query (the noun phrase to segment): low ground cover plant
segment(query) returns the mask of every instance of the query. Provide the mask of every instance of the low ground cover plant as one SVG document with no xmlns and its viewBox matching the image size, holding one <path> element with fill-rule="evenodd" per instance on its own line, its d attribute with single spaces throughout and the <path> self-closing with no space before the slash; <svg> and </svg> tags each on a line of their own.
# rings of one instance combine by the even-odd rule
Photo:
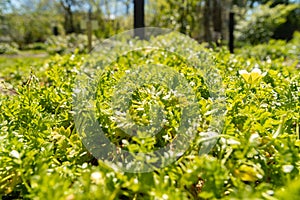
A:
<svg viewBox="0 0 300 200">
<path fill-rule="evenodd" d="M 299 118 L 300 108 L 300 72 L 296 67 L 297 63 L 288 64 L 279 56 L 271 54 L 269 59 L 246 57 L 242 54 L 232 55 L 226 49 L 210 50 L 195 44 L 195 48 L 209 56 L 210 61 L 207 65 L 214 65 L 223 79 L 226 101 L 226 114 L 222 131 L 218 136 L 217 142 L 208 154 L 199 155 L 198 152 L 201 142 L 194 142 L 185 154 L 166 167 L 145 173 L 129 173 L 113 170 L 100 160 L 95 159 L 83 144 L 74 123 L 73 94 L 74 83 L 79 70 L 89 59 L 89 55 L 75 53 L 71 55 L 53 56 L 41 64 L 29 66 L 25 63 L 16 69 L 3 71 L 1 75 L 0 96 L 0 135 L 1 139 L 0 152 L 0 196 L 4 199 L 165 199 L 293 199 L 299 198 L 300 184 L 299 174 L 300 166 L 299 152 L 300 144 Z M 211 120 L 208 113 L 211 104 L 210 95 L 202 77 L 193 66 L 188 64 L 175 55 L 158 52 L 145 51 L 143 52 L 132 52 L 120 57 L 117 63 L 108 66 L 100 79 L 102 84 L 98 88 L 97 99 L 98 119 L 106 128 L 106 135 L 115 144 L 133 151 L 145 151 L 161 147 L 171 142 L 176 135 L 173 130 L 178 124 L 177 119 L 180 108 L 170 92 L 164 87 L 151 88 L 149 84 L 137 90 L 130 111 L 136 123 L 147 124 L 149 119 L 140 111 L 147 110 L 147 105 L 140 103 L 159 92 L 158 101 L 163 102 L 166 109 L 171 109 L 168 114 L 169 126 L 160 134 L 143 142 L 135 137 L 129 138 L 118 130 L 113 120 L 109 117 L 111 113 L 106 103 L 111 96 L 108 91 L 120 77 L 136 63 L 142 62 L 156 64 L 164 63 L 184 75 L 197 95 L 197 101 L 201 107 L 200 113 L 204 116 L 199 129 L 199 134 Z M 156 41 L 174 45 L 171 34 Z M 194 44 L 177 44 L 176 48 L 183 51 Z M 13 90 L 15 94 L 7 95 L 6 90 Z M 101 60 L 101 55 L 96 59 Z M 163 98 L 170 93 L 168 98 Z M 299 50 L 294 53 L 300 54 Z"/>
<path fill-rule="evenodd" d="M 0 55 L 3 54 L 7 54 L 11 55 L 16 54 L 19 52 L 16 44 L 12 43 L 13 44 L 4 43 L 0 43 Z"/>
</svg>

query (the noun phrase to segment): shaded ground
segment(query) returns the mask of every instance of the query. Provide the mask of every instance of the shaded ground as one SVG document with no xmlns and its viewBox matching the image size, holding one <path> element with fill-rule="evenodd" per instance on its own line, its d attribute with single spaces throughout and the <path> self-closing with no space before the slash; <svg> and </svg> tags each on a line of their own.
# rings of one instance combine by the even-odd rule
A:
<svg viewBox="0 0 300 200">
<path fill-rule="evenodd" d="M 48 55 L 48 53 L 44 51 L 37 50 L 33 50 L 31 51 L 19 51 L 21 52 L 17 54 L 7 55 L 9 54 L 4 54 L 0 55 L 1 58 L 5 57 L 6 58 L 22 58 L 26 57 L 39 58 L 47 57 Z"/>
<path fill-rule="evenodd" d="M 44 51 L 23 51 L 18 54 L 12 55 L 8 55 L 6 54 L 0 55 L 0 77 L 7 73 L 8 71 L 12 72 L 18 69 L 18 66 L 21 66 L 28 65 L 28 69 L 32 65 L 43 61 L 49 57 L 48 53 Z"/>
</svg>

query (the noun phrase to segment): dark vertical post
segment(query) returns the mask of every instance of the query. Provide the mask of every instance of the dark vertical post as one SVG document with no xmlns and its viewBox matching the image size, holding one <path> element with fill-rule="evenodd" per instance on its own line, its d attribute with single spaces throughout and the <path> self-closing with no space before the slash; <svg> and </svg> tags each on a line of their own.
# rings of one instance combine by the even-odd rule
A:
<svg viewBox="0 0 300 200">
<path fill-rule="evenodd" d="M 58 36 L 59 35 L 59 31 L 57 26 L 55 25 L 53 28 L 53 35 Z"/>
<path fill-rule="evenodd" d="M 92 21 L 91 23 L 92 17 L 92 7 L 89 8 L 88 19 L 87 26 L 88 42 L 88 51 L 91 52 L 92 48 Z"/>
<path fill-rule="evenodd" d="M 212 14 L 213 20 L 213 27 L 214 31 L 213 38 L 213 42 L 215 42 L 217 46 L 220 46 L 222 37 L 222 5 L 222 1 L 220 0 L 214 0 L 212 1 L 213 5 L 213 10 Z"/>
<path fill-rule="evenodd" d="M 232 12 L 230 12 L 229 21 L 229 47 L 230 53 L 234 53 L 234 27 L 235 23 L 234 18 L 234 13 Z"/>
<path fill-rule="evenodd" d="M 205 41 L 210 43 L 212 40 L 212 34 L 210 29 L 211 23 L 211 0 L 206 0 L 203 2 L 205 2 L 203 14 L 203 18 L 204 34 L 204 39 Z"/>
<path fill-rule="evenodd" d="M 134 35 L 135 37 L 139 37 L 140 39 L 144 39 L 145 36 L 144 29 L 139 29 L 145 27 L 144 19 L 145 14 L 144 9 L 145 0 L 134 0 Z"/>
</svg>

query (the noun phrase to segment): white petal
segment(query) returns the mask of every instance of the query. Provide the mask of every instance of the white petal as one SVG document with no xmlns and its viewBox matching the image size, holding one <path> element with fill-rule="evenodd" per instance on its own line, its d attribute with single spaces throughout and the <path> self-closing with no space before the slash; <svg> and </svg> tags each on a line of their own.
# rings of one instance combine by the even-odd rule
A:
<svg viewBox="0 0 300 200">
<path fill-rule="evenodd" d="M 20 155 L 18 151 L 14 150 L 13 150 L 10 152 L 10 156 L 18 159 L 20 158 Z"/>
<path fill-rule="evenodd" d="M 262 72 L 259 68 L 255 68 L 250 72 L 252 73 L 256 73 L 261 74 Z"/>
<path fill-rule="evenodd" d="M 284 165 L 283 167 L 282 165 L 283 171 L 283 172 L 288 173 L 290 173 L 294 168 L 294 166 L 292 165 Z"/>
<path fill-rule="evenodd" d="M 169 196 L 167 194 L 163 194 L 162 197 L 163 200 L 165 200 L 169 199 Z"/>
<path fill-rule="evenodd" d="M 260 137 L 258 133 L 254 133 L 253 135 L 252 133 L 249 139 L 250 143 L 258 142 L 258 140 Z"/>
<path fill-rule="evenodd" d="M 239 73 L 240 75 L 245 74 L 249 74 L 247 70 L 239 70 Z"/>
</svg>

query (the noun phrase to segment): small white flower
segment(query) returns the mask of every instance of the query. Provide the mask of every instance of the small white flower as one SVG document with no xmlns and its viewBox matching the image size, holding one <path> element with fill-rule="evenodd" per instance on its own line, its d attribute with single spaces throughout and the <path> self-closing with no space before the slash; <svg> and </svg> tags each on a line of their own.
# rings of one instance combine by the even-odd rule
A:
<svg viewBox="0 0 300 200">
<path fill-rule="evenodd" d="M 168 195 L 167 194 L 163 194 L 162 197 L 163 200 L 165 200 L 169 199 Z"/>
<path fill-rule="evenodd" d="M 190 82 L 191 87 L 192 86 L 195 86 L 195 82 L 191 81 L 193 82 Z"/>
<path fill-rule="evenodd" d="M 101 173 L 99 172 L 93 172 L 91 175 L 91 181 L 96 184 L 98 184 L 102 182 L 103 182 L 103 178 Z"/>
<path fill-rule="evenodd" d="M 266 72 L 262 73 L 262 71 L 258 68 L 257 67 L 255 68 L 250 72 L 252 73 L 256 73 L 262 76 L 264 76 L 268 73 Z"/>
<path fill-rule="evenodd" d="M 122 143 L 125 145 L 129 145 L 129 143 L 126 139 L 122 139 Z"/>
<path fill-rule="evenodd" d="M 171 96 L 169 92 L 167 95 L 162 98 L 164 100 L 168 100 Z"/>
<path fill-rule="evenodd" d="M 269 196 L 273 196 L 274 195 L 274 191 L 272 190 L 267 190 L 266 192 Z"/>
<path fill-rule="evenodd" d="M 73 61 L 75 57 L 75 55 L 73 53 L 70 58 L 71 61 Z"/>
<path fill-rule="evenodd" d="M 83 163 L 82 165 L 82 169 L 84 169 L 88 167 L 88 164 L 87 163 Z"/>
<path fill-rule="evenodd" d="M 254 133 L 253 135 L 252 133 L 249 139 L 249 142 L 252 143 L 259 143 L 259 140 L 258 140 L 260 137 L 258 133 Z"/>
<path fill-rule="evenodd" d="M 171 139 L 167 133 L 166 135 L 162 136 L 165 140 L 166 141 L 170 140 Z"/>
<path fill-rule="evenodd" d="M 260 174 L 256 174 L 256 176 L 258 179 L 262 179 L 263 177 L 264 176 Z"/>
<path fill-rule="evenodd" d="M 15 158 L 20 159 L 20 155 L 18 151 L 14 150 L 13 149 L 10 153 L 10 156 Z"/>
<path fill-rule="evenodd" d="M 249 74 L 250 73 L 246 70 L 239 70 L 239 74 L 241 75 L 245 74 Z"/>
<path fill-rule="evenodd" d="M 262 74 L 262 71 L 258 68 L 254 68 L 251 72 L 251 73 L 255 73 Z"/>
<path fill-rule="evenodd" d="M 290 173 L 294 168 L 294 166 L 292 165 L 284 165 L 283 167 L 282 165 L 283 172 L 288 173 Z"/>
</svg>

